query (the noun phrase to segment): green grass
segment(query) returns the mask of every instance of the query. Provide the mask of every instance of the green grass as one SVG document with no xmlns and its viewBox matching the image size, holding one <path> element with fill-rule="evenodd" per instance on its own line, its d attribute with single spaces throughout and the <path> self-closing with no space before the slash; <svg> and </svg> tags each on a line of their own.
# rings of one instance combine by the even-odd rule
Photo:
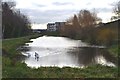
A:
<svg viewBox="0 0 120 80">
<path fill-rule="evenodd" d="M 6 78 L 6 77 L 9 78 L 116 78 L 117 76 L 117 68 L 110 67 L 98 65 L 89 66 L 89 67 L 82 69 L 78 68 L 62 67 L 64 68 L 54 67 L 41 67 L 37 69 L 34 68 L 32 69 L 28 67 L 25 66 L 27 65 L 19 63 L 18 65 L 10 67 L 6 67 L 2 70 L 4 70 L 3 73 L 3 77 Z"/>
<path fill-rule="evenodd" d="M 54 31 L 52 32 L 46 32 L 45 35 L 52 36 L 60 36 L 60 32 L 58 31 Z"/>
<path fill-rule="evenodd" d="M 7 53 L 9 53 L 7 54 L 11 57 L 14 56 L 15 58 L 15 54 L 16 56 L 22 54 L 16 50 L 19 46 L 24 45 L 27 41 L 28 43 L 31 38 L 35 38 L 41 35 L 29 35 L 31 36 L 27 36 L 18 38 L 4 39 L 2 42 L 2 50 L 3 50 Z M 4 53 L 3 54 L 4 56 Z"/>
<path fill-rule="evenodd" d="M 118 57 L 118 51 L 120 50 L 120 46 L 119 48 L 117 43 L 116 45 L 113 45 L 109 48 L 108 49 L 110 52 L 111 53 L 116 57 Z"/>
<path fill-rule="evenodd" d="M 40 35 L 36 35 L 34 36 L 30 36 L 18 38 L 15 38 L 3 40 L 3 46 L 2 48 L 6 51 L 7 55 L 6 53 L 7 56 L 4 56 L 3 54 L 2 60 L 3 64 L 2 62 L 3 69 L 2 67 L 2 77 L 5 78 L 112 78 L 117 77 L 117 73 L 118 71 L 117 67 L 110 67 L 99 65 L 93 65 L 86 68 L 80 69 L 82 68 L 75 68 L 65 67 L 61 68 L 57 67 L 41 67 L 37 69 L 28 67 L 27 66 L 25 63 L 21 63 L 20 61 L 15 61 L 14 58 L 15 58 L 22 53 L 19 52 L 15 50 L 17 49 L 15 48 L 19 47 L 19 46 L 24 44 L 24 43 L 29 41 L 29 39 L 34 38 Z"/>
</svg>

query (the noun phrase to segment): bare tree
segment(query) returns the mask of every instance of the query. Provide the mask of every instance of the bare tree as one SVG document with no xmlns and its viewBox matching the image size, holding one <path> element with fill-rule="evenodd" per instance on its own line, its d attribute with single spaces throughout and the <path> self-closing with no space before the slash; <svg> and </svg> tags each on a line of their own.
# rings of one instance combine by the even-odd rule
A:
<svg viewBox="0 0 120 80">
<path fill-rule="evenodd" d="M 113 12 L 115 15 L 116 16 L 112 16 L 111 19 L 112 20 L 116 20 L 120 19 L 120 1 L 119 1 L 114 5 Z"/>
<path fill-rule="evenodd" d="M 2 25 L 3 28 L 2 29 L 4 38 L 10 38 L 24 36 L 29 34 L 31 30 L 30 23 L 30 22 L 26 15 L 20 13 L 20 11 L 16 10 L 15 7 L 15 3 L 13 2 L 3 2 L 2 5 L 2 23 L 3 27 Z"/>
<path fill-rule="evenodd" d="M 89 38 L 89 41 L 93 41 L 91 42 L 95 41 L 93 39 L 95 37 L 94 32 L 94 26 L 98 23 L 96 22 L 101 21 L 101 19 L 97 17 L 97 13 L 95 12 L 91 12 L 87 10 L 82 10 L 76 15 L 75 15 L 67 20 L 67 24 L 64 26 L 62 30 L 63 30 L 62 33 L 64 35 L 72 38 L 79 39 L 84 39 Z M 91 37 L 92 35 L 92 38 Z"/>
<path fill-rule="evenodd" d="M 79 22 L 82 27 L 87 27 L 91 26 L 96 25 L 98 21 L 101 21 L 101 19 L 97 17 L 97 13 L 95 12 L 91 12 L 88 10 L 81 10 L 78 14 L 78 16 Z"/>
</svg>

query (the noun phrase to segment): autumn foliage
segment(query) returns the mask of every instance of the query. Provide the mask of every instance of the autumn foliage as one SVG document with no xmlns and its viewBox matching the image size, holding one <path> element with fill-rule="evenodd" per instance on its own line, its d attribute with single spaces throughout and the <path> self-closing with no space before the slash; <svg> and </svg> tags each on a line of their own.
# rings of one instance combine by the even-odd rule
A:
<svg viewBox="0 0 120 80">
<path fill-rule="evenodd" d="M 116 27 L 116 23 L 105 24 L 105 25 L 100 21 L 102 21 L 98 16 L 97 18 L 97 13 L 88 11 L 89 10 L 82 10 L 76 15 L 75 15 L 69 19 L 67 21 L 65 25 L 65 27 L 64 25 L 61 29 L 61 35 L 64 36 L 69 37 L 75 39 L 79 39 L 90 43 L 91 44 L 104 45 L 108 45 L 106 46 L 113 44 L 115 40 L 116 42 L 117 38 L 117 29 L 115 29 L 117 26 Z M 106 27 L 107 25 L 107 29 Z"/>
<path fill-rule="evenodd" d="M 83 37 L 85 37 L 89 35 L 89 34 L 93 34 L 90 32 L 91 28 L 94 28 L 96 25 L 98 20 L 99 22 L 101 19 L 96 16 L 96 14 L 87 10 L 81 10 L 78 14 L 73 16 L 72 18 L 68 19 L 65 26 L 61 29 L 61 33 L 62 35 L 77 39 L 83 39 Z"/>
<path fill-rule="evenodd" d="M 99 43 L 107 45 L 110 45 L 115 38 L 115 32 L 109 29 L 102 29 L 104 30 L 99 30 L 98 35 L 100 36 L 97 36 L 97 41 L 98 39 Z"/>
</svg>

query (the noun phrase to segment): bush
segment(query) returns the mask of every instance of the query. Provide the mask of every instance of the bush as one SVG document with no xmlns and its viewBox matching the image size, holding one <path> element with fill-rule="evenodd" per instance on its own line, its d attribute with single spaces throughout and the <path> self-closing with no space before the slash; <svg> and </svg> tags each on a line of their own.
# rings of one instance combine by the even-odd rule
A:
<svg viewBox="0 0 120 80">
<path fill-rule="evenodd" d="M 112 44 L 115 40 L 116 35 L 115 32 L 110 29 L 101 29 L 103 30 L 99 30 L 97 38 L 98 43 L 100 44 L 107 45 L 107 46 L 112 45 Z"/>
</svg>

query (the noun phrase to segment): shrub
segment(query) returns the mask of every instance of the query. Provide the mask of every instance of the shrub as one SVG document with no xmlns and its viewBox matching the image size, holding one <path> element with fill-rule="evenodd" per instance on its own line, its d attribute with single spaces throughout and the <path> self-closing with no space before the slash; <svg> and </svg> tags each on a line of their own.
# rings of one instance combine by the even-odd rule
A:
<svg viewBox="0 0 120 80">
<path fill-rule="evenodd" d="M 115 32 L 109 29 L 101 29 L 103 30 L 99 30 L 97 38 L 98 43 L 109 46 L 110 45 L 115 41 Z"/>
</svg>

